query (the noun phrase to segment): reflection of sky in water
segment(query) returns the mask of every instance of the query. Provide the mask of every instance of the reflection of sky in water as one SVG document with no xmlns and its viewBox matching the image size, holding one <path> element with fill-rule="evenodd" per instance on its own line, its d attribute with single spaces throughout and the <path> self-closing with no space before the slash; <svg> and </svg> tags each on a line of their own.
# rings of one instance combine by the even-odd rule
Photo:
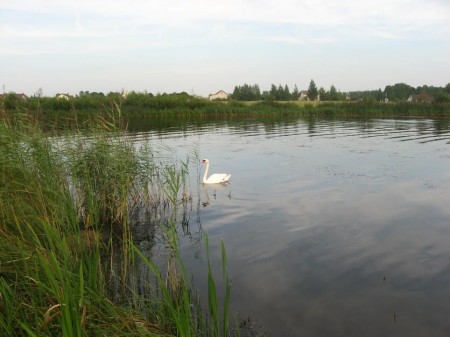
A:
<svg viewBox="0 0 450 337">
<path fill-rule="evenodd" d="M 300 123 L 280 128 L 264 128 L 255 126 L 245 133 L 232 127 L 197 133 L 181 138 L 166 138 L 168 144 L 181 149 L 198 145 L 201 158 L 206 157 L 211 161 L 210 172 L 232 172 L 231 184 L 223 189 L 208 188 L 209 204 L 200 213 L 201 225 L 209 233 L 216 267 L 220 266 L 218 243 L 223 237 L 229 256 L 229 268 L 233 283 L 233 308 L 260 321 L 275 336 L 423 336 L 449 334 L 450 289 L 450 169 L 448 131 L 440 130 L 438 137 L 447 139 L 433 142 L 419 143 L 436 137 L 427 121 L 376 121 L 365 127 L 354 123 L 322 122 L 313 126 L 314 138 L 310 133 L 312 126 Z M 193 273 L 203 268 L 194 260 L 188 260 Z M 200 197 L 205 201 L 205 191 L 200 189 Z"/>
</svg>

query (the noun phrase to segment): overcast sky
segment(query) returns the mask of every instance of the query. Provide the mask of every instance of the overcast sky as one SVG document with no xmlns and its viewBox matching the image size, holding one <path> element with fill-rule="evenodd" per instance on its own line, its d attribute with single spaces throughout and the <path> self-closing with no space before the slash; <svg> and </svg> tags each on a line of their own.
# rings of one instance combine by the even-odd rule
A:
<svg viewBox="0 0 450 337">
<path fill-rule="evenodd" d="M 107 92 L 112 91 L 185 92 L 204 95 L 222 90 L 232 91 L 236 84 L 260 84 L 261 90 L 269 90 L 272 83 L 307 89 L 311 79 L 328 90 L 332 84 L 342 91 L 377 89 L 388 85 L 402 82 L 415 86 L 424 85 L 445 86 L 450 80 L 450 0 L 257 0 L 118 0 L 0 0 L 0 83 L 6 91 L 23 92 L 30 96 L 42 87 L 44 95 L 51 96 L 59 92 L 77 94 L 82 90 Z"/>
</svg>

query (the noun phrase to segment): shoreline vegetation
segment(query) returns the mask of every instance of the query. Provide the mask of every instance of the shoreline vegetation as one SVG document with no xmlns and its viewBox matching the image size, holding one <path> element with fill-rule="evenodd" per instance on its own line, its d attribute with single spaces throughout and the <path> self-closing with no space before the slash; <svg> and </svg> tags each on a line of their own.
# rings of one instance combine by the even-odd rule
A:
<svg viewBox="0 0 450 337">
<path fill-rule="evenodd" d="M 275 115 L 313 116 L 372 117 L 450 117 L 450 102 L 382 102 L 369 98 L 355 101 L 287 101 L 262 100 L 258 101 L 218 100 L 211 101 L 191 96 L 185 93 L 175 94 L 166 94 L 155 96 L 145 93 L 137 93 L 133 92 L 128 94 L 126 98 L 117 93 L 105 96 L 100 94 L 79 96 L 67 98 L 47 97 L 34 97 L 23 99 L 14 94 L 8 94 L 0 102 L 0 115 L 24 113 L 40 118 L 86 116 L 105 115 L 118 108 L 124 117 L 166 117 L 189 118 L 228 117 L 238 116 L 261 117 Z"/>
<path fill-rule="evenodd" d="M 207 234 L 200 231 L 198 241 L 204 243 L 205 275 L 207 282 L 207 299 L 201 298 L 192 281 L 203 275 L 189 275 L 183 263 L 178 246 L 181 235 L 190 231 L 185 212 L 192 207 L 193 199 L 186 177 L 189 167 L 189 160 L 197 159 L 194 154 L 184 161 L 174 161 L 170 155 L 158 152 L 149 145 L 143 145 L 138 148 L 118 129 L 116 120 L 99 117 L 88 131 L 74 132 L 55 138 L 45 135 L 36 121 L 23 115 L 15 116 L 5 115 L 0 123 L 0 336 L 229 336 L 242 335 L 229 314 L 230 292 L 225 245 L 221 243 L 222 266 L 211 267 Z M 158 243 L 163 243 L 164 255 L 158 258 L 151 249 Z M 136 228 L 143 230 L 137 234 Z"/>
</svg>

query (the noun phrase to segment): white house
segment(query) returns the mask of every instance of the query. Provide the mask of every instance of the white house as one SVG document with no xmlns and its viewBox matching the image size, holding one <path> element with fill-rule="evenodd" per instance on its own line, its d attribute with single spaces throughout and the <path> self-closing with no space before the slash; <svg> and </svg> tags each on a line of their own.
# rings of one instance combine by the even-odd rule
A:
<svg viewBox="0 0 450 337">
<path fill-rule="evenodd" d="M 123 88 L 120 94 L 123 99 L 126 99 L 128 95 L 128 91 L 125 91 Z"/>
<path fill-rule="evenodd" d="M 424 92 L 423 92 L 419 94 L 414 94 L 409 96 L 407 100 L 407 102 L 412 103 L 412 102 L 417 103 L 428 103 L 432 102 L 432 97 L 428 94 Z"/>
<path fill-rule="evenodd" d="M 299 99 L 297 100 L 302 101 L 308 101 L 309 99 L 307 93 L 307 91 L 301 91 L 300 94 Z"/>
<path fill-rule="evenodd" d="M 310 100 L 308 96 L 308 91 L 301 91 L 299 96 L 298 101 L 308 101 Z M 316 101 L 320 101 L 320 94 L 318 94 L 315 100 Z"/>
<path fill-rule="evenodd" d="M 209 100 L 217 100 L 215 99 L 223 100 L 227 100 L 229 96 L 229 94 L 222 90 L 221 90 L 214 94 L 210 94 L 209 96 Z"/>
<path fill-rule="evenodd" d="M 72 96 L 67 93 L 68 94 L 64 93 L 57 93 L 56 96 L 57 99 L 63 99 L 68 100 L 72 98 Z"/>
</svg>

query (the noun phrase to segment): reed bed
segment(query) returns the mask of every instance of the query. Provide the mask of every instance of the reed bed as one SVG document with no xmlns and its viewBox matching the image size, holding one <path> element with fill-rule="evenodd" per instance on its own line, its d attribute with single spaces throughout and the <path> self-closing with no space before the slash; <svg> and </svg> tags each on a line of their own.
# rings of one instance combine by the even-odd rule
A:
<svg viewBox="0 0 450 337">
<path fill-rule="evenodd" d="M 187 176 L 189 167 L 188 162 L 176 162 L 157 153 L 148 145 L 137 147 L 124 134 L 119 132 L 115 120 L 99 118 L 94 127 L 66 137 L 51 138 L 44 134 L 38 124 L 26 116 L 15 115 L 13 119 L 4 112 L 0 125 L 0 336 L 232 336 L 240 333 L 229 325 L 230 282 L 226 270 L 226 253 L 222 242 L 222 280 L 219 288 L 212 274 L 209 259 L 209 246 L 206 235 L 204 240 L 208 254 L 208 303 L 205 308 L 184 265 L 178 248 L 179 236 L 182 229 L 179 212 L 192 203 Z M 168 253 L 164 264 L 153 259 L 151 253 L 140 250 L 135 239 L 135 228 L 145 228 L 146 238 L 152 244 L 157 236 L 163 240 Z M 153 278 L 138 279 L 146 285 L 143 289 L 136 286 L 136 280 L 142 276 L 137 270 L 143 266 L 152 274 Z"/>
<path fill-rule="evenodd" d="M 130 93 L 126 99 L 116 95 L 108 96 L 94 95 L 74 97 L 70 100 L 44 97 L 33 97 L 26 100 L 19 100 L 12 96 L 0 103 L 0 107 L 10 113 L 27 113 L 38 118 L 59 118 L 63 116 L 88 116 L 107 115 L 111 109 L 116 109 L 119 104 L 123 115 L 128 117 L 189 118 L 194 118 L 246 116 L 280 116 L 292 115 L 304 117 L 316 116 L 320 117 L 333 115 L 339 117 L 450 117 L 450 106 L 448 102 L 416 103 L 402 101 L 396 102 L 382 103 L 372 99 L 367 99 L 356 101 L 323 101 L 319 102 L 291 101 L 273 101 L 269 100 L 259 101 L 211 101 L 194 97 L 184 94 L 159 95 L 152 97 L 143 93 Z"/>
</svg>

